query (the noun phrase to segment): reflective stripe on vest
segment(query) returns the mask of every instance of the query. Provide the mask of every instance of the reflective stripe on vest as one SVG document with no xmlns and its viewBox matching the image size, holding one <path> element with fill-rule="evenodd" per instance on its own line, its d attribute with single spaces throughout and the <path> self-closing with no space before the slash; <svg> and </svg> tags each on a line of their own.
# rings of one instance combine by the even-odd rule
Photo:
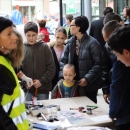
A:
<svg viewBox="0 0 130 130">
<path fill-rule="evenodd" d="M 23 103 L 24 103 L 23 97 L 21 96 L 19 97 L 17 97 L 14 101 L 12 109 L 13 108 L 14 108 L 18 106 Z M 12 102 L 9 103 L 3 106 L 4 109 L 7 113 L 10 107 Z"/>
<path fill-rule="evenodd" d="M 21 89 L 19 84 L 18 79 L 16 75 L 14 70 L 9 61 L 8 61 L 2 56 L 0 56 L 0 64 L 6 67 L 8 70 L 9 71 L 12 73 L 15 79 L 16 83 L 16 87 L 15 87 L 12 95 L 10 95 L 4 94 L 2 98 L 2 102 L 1 103 L 5 111 L 8 112 L 9 109 L 12 101 L 14 100 L 14 102 L 10 115 L 9 115 L 12 119 L 15 125 L 17 126 L 18 130 L 28 130 L 29 128 L 29 127 L 26 115 L 25 108 L 24 101 L 21 94 Z"/>
<path fill-rule="evenodd" d="M 13 123 L 14 121 L 15 125 L 20 124 L 22 124 L 25 119 L 27 119 L 26 112 L 23 112 L 21 115 L 15 118 L 13 118 Z"/>
</svg>

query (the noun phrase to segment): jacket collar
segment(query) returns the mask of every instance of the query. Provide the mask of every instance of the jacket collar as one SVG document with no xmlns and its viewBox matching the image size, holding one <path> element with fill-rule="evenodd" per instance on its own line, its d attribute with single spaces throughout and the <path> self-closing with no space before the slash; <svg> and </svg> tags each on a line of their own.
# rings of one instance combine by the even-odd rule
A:
<svg viewBox="0 0 130 130">
<path fill-rule="evenodd" d="M 38 41 L 34 44 L 32 45 L 27 42 L 28 41 L 24 42 L 24 45 L 31 46 L 40 44 L 45 43 L 41 40 Z"/>
</svg>

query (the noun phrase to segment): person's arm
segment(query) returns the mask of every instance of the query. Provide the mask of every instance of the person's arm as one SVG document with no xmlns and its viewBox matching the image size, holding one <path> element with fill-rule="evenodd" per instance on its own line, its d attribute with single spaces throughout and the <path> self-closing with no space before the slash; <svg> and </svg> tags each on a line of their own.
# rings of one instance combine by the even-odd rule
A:
<svg viewBox="0 0 130 130">
<path fill-rule="evenodd" d="M 102 52 L 101 47 L 96 41 L 97 40 L 93 41 L 94 42 L 90 43 L 90 48 L 89 46 L 90 50 L 91 54 L 90 53 L 91 57 L 91 58 L 93 65 L 86 75 L 84 76 L 85 80 L 86 78 L 87 84 L 92 83 L 98 78 L 101 76 L 101 60 L 102 62 L 101 54 L 101 50 Z"/>
<path fill-rule="evenodd" d="M 51 99 L 53 99 L 58 98 L 56 96 L 58 92 L 58 84 L 57 84 L 52 91 L 51 95 Z"/>
<path fill-rule="evenodd" d="M 46 62 L 46 70 L 42 77 L 39 79 L 40 83 L 44 86 L 44 84 L 47 84 L 52 81 L 52 80 L 55 75 L 55 68 L 56 70 L 54 60 L 51 50 L 47 44 L 44 49 L 44 50 L 46 54 L 44 55 L 48 56 L 46 58 L 45 64 Z"/>
<path fill-rule="evenodd" d="M 33 84 L 33 80 L 25 75 L 22 71 L 20 71 L 17 73 L 17 77 L 23 80 L 24 81 L 26 81 L 27 88 L 30 88 Z"/>
<path fill-rule="evenodd" d="M 7 73 L 5 72 L 9 72 L 8 71 L 4 66 L 0 65 L 0 114 L 1 112 L 0 117 L 0 128 L 3 130 L 17 130 L 17 129 L 14 123 L 7 113 L 5 111 L 3 108 L 3 106 L 1 104 L 4 93 L 8 94 L 12 94 L 14 89 L 16 85 L 15 83 L 14 85 L 14 81 L 9 77 L 10 76 L 5 74 Z M 10 75 L 12 78 L 13 75 Z M 7 88 L 9 89 L 11 90 L 7 90 Z"/>
<path fill-rule="evenodd" d="M 112 61 L 110 57 L 107 52 L 106 48 L 104 47 L 102 51 L 102 79 L 101 86 L 103 93 L 103 95 L 105 102 L 109 104 L 110 100 L 110 94 L 109 90 L 110 88 L 111 76 L 110 72 L 112 67 Z"/>
<path fill-rule="evenodd" d="M 3 130 L 17 130 L 17 128 L 12 120 L 9 116 L 4 110 L 2 106 L 0 104 L 0 114 L 1 112 L 0 119 L 0 128 Z"/>
</svg>

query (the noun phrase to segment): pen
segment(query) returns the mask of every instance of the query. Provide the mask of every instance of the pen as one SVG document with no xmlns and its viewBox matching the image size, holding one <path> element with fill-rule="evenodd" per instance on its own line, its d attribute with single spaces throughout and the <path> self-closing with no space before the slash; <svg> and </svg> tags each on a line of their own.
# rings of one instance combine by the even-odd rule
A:
<svg viewBox="0 0 130 130">
<path fill-rule="evenodd" d="M 78 108 L 70 108 L 70 110 L 78 110 Z"/>
<path fill-rule="evenodd" d="M 44 114 L 41 112 L 41 115 L 45 121 L 48 121 Z"/>
<path fill-rule="evenodd" d="M 98 106 L 96 106 L 86 105 L 86 106 L 91 108 L 94 109 L 98 108 Z"/>
</svg>

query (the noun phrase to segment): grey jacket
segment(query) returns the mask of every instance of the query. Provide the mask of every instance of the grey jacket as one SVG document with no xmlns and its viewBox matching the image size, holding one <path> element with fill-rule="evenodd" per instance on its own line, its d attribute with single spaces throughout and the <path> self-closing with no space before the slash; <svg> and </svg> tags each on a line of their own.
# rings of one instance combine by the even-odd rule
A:
<svg viewBox="0 0 130 130">
<path fill-rule="evenodd" d="M 85 88 L 85 90 L 86 92 L 95 91 L 100 88 L 101 76 L 101 47 L 97 41 L 97 40 L 90 36 L 86 33 L 82 36 L 81 43 L 79 50 L 78 60 L 79 70 L 79 81 L 81 78 L 85 78 L 87 80 L 88 84 Z M 73 64 L 74 60 L 75 51 L 76 45 L 76 36 L 71 37 L 66 45 L 66 47 L 64 53 L 61 58 L 60 65 L 60 71 L 59 78 L 62 78 L 62 70 L 64 65 L 68 63 L 69 63 Z M 82 86 L 81 88 L 83 88 Z"/>
<path fill-rule="evenodd" d="M 55 66 L 53 56 L 51 51 L 47 44 L 42 42 L 43 41 L 38 41 L 40 42 L 33 44 L 35 45 L 31 45 L 27 43 L 24 44 L 24 58 L 22 67 L 23 69 L 24 74 L 29 77 L 33 79 L 38 79 L 42 85 L 38 90 L 38 93 L 44 94 L 48 94 L 51 89 L 52 85 L 51 86 L 51 81 L 53 78 L 55 74 Z M 34 93 L 35 91 L 35 87 L 31 87 L 30 92 L 30 93 Z"/>
</svg>

